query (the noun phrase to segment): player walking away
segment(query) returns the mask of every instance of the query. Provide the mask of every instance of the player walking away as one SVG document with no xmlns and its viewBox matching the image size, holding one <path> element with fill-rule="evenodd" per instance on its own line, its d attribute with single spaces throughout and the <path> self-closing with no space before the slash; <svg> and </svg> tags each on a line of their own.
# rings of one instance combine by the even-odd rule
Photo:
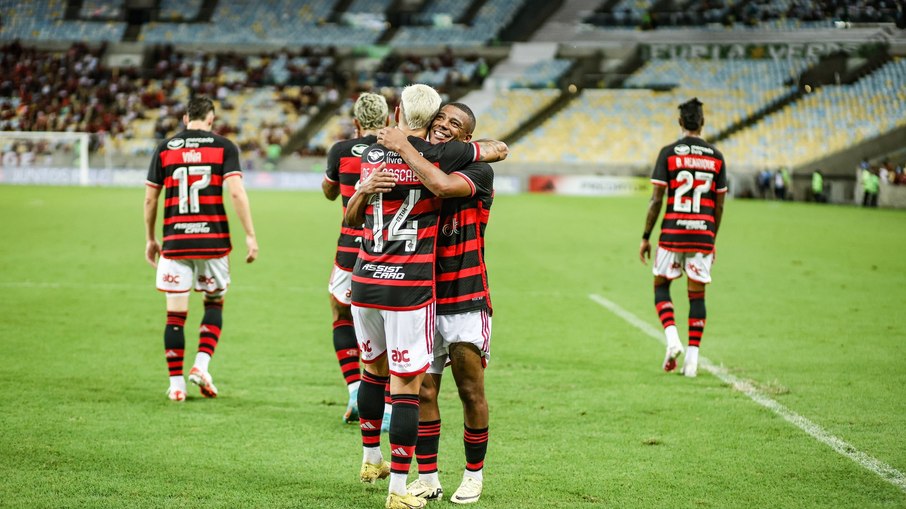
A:
<svg viewBox="0 0 906 509">
<path fill-rule="evenodd" d="M 406 493 L 406 482 L 418 435 L 419 405 L 418 390 L 433 357 L 435 300 L 434 283 L 435 246 L 440 199 L 430 192 L 398 154 L 375 144 L 363 154 L 362 183 L 347 205 L 346 221 L 350 224 L 364 224 L 362 242 L 353 275 L 352 290 L 352 312 L 363 363 L 365 367 L 359 391 L 359 405 L 364 454 L 360 476 L 363 483 L 390 476 L 386 505 L 388 509 L 407 509 L 425 507 L 425 499 Z M 425 139 L 429 125 L 438 111 L 440 98 L 436 91 L 424 85 L 412 85 L 403 90 L 396 116 L 399 127 L 425 157 L 447 171 L 459 170 L 476 160 L 498 160 L 505 156 L 498 142 L 481 144 L 456 142 L 431 146 Z M 381 392 L 388 376 L 391 384 L 392 416 L 389 436 L 392 463 L 384 462 L 380 447 Z"/>
<path fill-rule="evenodd" d="M 359 180 L 362 154 L 371 145 L 377 142 L 376 130 L 389 125 L 389 110 L 386 100 L 381 94 L 363 93 L 356 100 L 353 109 L 356 138 L 336 143 L 328 152 L 326 174 L 321 186 L 326 198 L 332 201 L 341 195 L 344 218 L 340 231 L 334 265 L 328 285 L 329 297 L 333 320 L 333 343 L 340 369 L 347 385 L 349 396 L 347 408 L 343 416 L 343 423 L 359 422 L 357 401 L 360 378 L 359 351 L 354 329 L 350 306 L 352 272 L 361 242 L 361 226 L 351 226 L 345 222 L 345 210 Z M 384 427 L 389 428 L 389 415 L 390 405 L 385 403 Z"/>
<path fill-rule="evenodd" d="M 442 500 L 443 492 L 438 476 L 438 456 L 441 420 L 437 397 L 444 367 L 450 364 L 463 406 L 464 428 L 463 436 L 466 462 L 462 483 L 450 500 L 461 505 L 479 501 L 483 485 L 483 466 L 488 444 L 489 413 L 484 388 L 484 369 L 490 356 L 491 309 L 484 253 L 484 234 L 493 198 L 493 169 L 486 163 L 474 163 L 462 170 L 448 175 L 438 169 L 420 155 L 397 130 L 381 129 L 378 141 L 402 156 L 430 191 L 444 199 L 440 215 L 436 265 L 437 313 L 434 358 L 420 390 L 420 411 L 419 434 L 416 450 L 420 477 L 407 486 L 408 493 L 431 500 Z M 463 103 L 451 103 L 443 107 L 432 124 L 429 134 L 430 143 L 441 143 L 451 140 L 470 141 L 476 123 L 474 113 Z"/>
<path fill-rule="evenodd" d="M 195 97 L 189 101 L 184 121 L 186 130 L 161 143 L 155 152 L 149 168 L 144 206 L 144 217 L 147 241 L 145 255 L 148 262 L 157 269 L 157 288 L 167 294 L 167 319 L 164 335 L 165 357 L 169 368 L 170 386 L 167 393 L 170 400 L 180 402 L 186 400 L 186 383 L 183 377 L 183 365 L 185 342 L 184 330 L 189 304 L 189 291 L 194 287 L 195 291 L 204 292 L 204 315 L 201 322 L 198 351 L 188 379 L 198 386 L 203 397 L 214 398 L 219 394 L 207 369 L 221 335 L 223 301 L 230 282 L 228 254 L 231 250 L 229 227 L 222 198 L 223 182 L 230 180 L 229 190 L 234 208 L 246 233 L 247 263 L 253 262 L 259 253 L 248 200 L 243 183 L 237 148 L 230 140 L 211 132 L 214 116 L 213 102 L 206 97 Z M 163 247 L 158 242 L 154 232 L 161 189 L 165 189 L 163 236 Z"/>
<path fill-rule="evenodd" d="M 685 133 L 682 139 L 661 149 L 651 179 L 654 186 L 647 213 L 639 254 L 643 264 L 650 258 L 651 248 L 649 239 L 660 212 L 665 192 L 669 192 L 653 269 L 655 306 L 665 331 L 667 345 L 663 368 L 668 373 L 676 368 L 676 360 L 683 352 L 674 318 L 674 309 L 670 294 L 670 283 L 685 272 L 688 278 L 688 296 L 690 304 L 688 325 L 689 329 L 688 348 L 681 372 L 688 377 L 696 377 L 699 348 L 706 322 L 705 285 L 711 282 L 711 269 L 714 259 L 715 240 L 721 221 L 727 184 L 727 171 L 722 153 L 701 138 L 704 117 L 701 102 L 694 98 L 679 106 L 679 123 Z"/>
</svg>

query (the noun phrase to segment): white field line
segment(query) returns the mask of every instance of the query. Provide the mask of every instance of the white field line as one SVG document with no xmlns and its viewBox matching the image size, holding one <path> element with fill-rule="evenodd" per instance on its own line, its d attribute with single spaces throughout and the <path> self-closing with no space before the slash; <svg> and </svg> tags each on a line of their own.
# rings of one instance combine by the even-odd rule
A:
<svg viewBox="0 0 906 509">
<path fill-rule="evenodd" d="M 715 365 L 705 357 L 699 355 L 699 367 L 712 374 L 738 391 L 744 394 L 757 403 L 770 410 L 825 445 L 902 490 L 906 492 L 906 474 L 887 464 L 857 449 L 850 444 L 826 431 L 822 427 L 772 399 L 760 391 L 750 382 L 739 378 L 729 373 L 723 368 Z M 648 335 L 666 346 L 666 341 L 661 330 L 642 320 L 613 302 L 599 295 L 591 294 L 589 298 Z"/>
</svg>

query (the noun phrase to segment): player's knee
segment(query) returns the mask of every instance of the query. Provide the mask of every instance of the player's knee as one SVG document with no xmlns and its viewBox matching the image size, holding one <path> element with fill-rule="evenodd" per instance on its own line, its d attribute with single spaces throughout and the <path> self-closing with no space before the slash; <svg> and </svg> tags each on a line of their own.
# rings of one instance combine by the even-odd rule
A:
<svg viewBox="0 0 906 509">
<path fill-rule="evenodd" d="M 487 405 L 485 396 L 483 383 L 479 380 L 467 378 L 458 382 L 458 390 L 460 399 L 466 409 L 476 409 Z"/>
<path fill-rule="evenodd" d="M 419 396 L 420 404 L 432 404 L 437 401 L 437 396 L 438 392 L 436 387 L 432 385 L 429 386 L 423 383 L 419 390 Z"/>
</svg>

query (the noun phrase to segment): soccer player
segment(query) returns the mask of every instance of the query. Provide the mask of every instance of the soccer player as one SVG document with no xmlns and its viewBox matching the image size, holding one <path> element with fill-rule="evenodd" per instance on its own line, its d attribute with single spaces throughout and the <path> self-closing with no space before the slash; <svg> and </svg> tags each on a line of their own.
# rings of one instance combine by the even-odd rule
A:
<svg viewBox="0 0 906 509">
<path fill-rule="evenodd" d="M 361 186 L 349 201 L 345 218 L 349 224 L 364 224 L 362 242 L 353 275 L 352 292 L 352 312 L 361 354 L 365 367 L 359 391 L 359 407 L 364 453 L 360 477 L 363 483 L 390 476 L 386 509 L 424 508 L 426 500 L 406 492 L 406 481 L 418 434 L 419 406 L 418 392 L 425 372 L 431 364 L 434 334 L 434 282 L 435 242 L 440 200 L 429 191 L 399 155 L 380 145 L 372 145 L 363 155 Z M 411 85 L 403 90 L 396 114 L 398 126 L 419 151 L 446 171 L 458 170 L 477 160 L 496 161 L 506 156 L 506 146 L 500 142 L 429 144 L 425 139 L 429 125 L 437 113 L 441 101 L 436 91 L 424 85 Z M 388 376 L 391 384 L 392 416 L 389 435 L 392 463 L 384 462 L 380 447 L 381 392 Z"/>
<path fill-rule="evenodd" d="M 185 130 L 162 142 L 155 152 L 149 167 L 144 205 L 144 217 L 146 233 L 145 259 L 156 268 L 157 289 L 166 293 L 167 320 L 164 335 L 165 357 L 169 368 L 170 384 L 167 394 L 170 400 L 180 402 L 186 400 L 186 383 L 183 377 L 183 365 L 185 342 L 184 327 L 188 311 L 190 289 L 204 293 L 204 315 L 201 321 L 198 350 L 189 378 L 207 399 L 219 395 L 208 369 L 221 334 L 224 297 L 230 283 L 229 256 L 231 249 L 229 227 L 222 197 L 223 183 L 229 179 L 229 191 L 235 211 L 246 233 L 247 263 L 254 262 L 259 252 L 248 199 L 243 183 L 237 147 L 228 139 L 211 132 L 214 116 L 214 105 L 208 97 L 195 97 L 189 101 L 184 118 Z M 165 188 L 163 232 L 163 247 L 157 240 L 155 230 L 159 196 Z"/>
<path fill-rule="evenodd" d="M 439 481 L 437 463 L 441 422 L 437 398 L 444 367 L 450 363 L 463 407 L 466 466 L 461 484 L 450 500 L 461 505 L 479 501 L 483 485 L 483 466 L 488 444 L 489 413 L 484 388 L 484 372 L 490 353 L 491 319 L 492 312 L 484 254 L 484 234 L 493 198 L 493 169 L 486 163 L 478 162 L 452 174 L 442 172 L 421 156 L 397 130 L 381 129 L 378 141 L 402 156 L 430 191 L 444 199 L 440 214 L 436 264 L 437 314 L 434 359 L 420 390 L 420 421 L 416 455 L 419 465 L 419 478 L 407 486 L 409 493 L 431 500 L 440 500 L 444 494 Z M 429 134 L 430 143 L 441 143 L 451 140 L 470 141 L 476 124 L 474 113 L 463 103 L 450 103 L 443 107 L 433 122 Z"/>
<path fill-rule="evenodd" d="M 353 109 L 356 138 L 336 143 L 328 152 L 326 173 L 321 186 L 326 199 L 334 200 L 341 195 L 344 216 L 337 245 L 334 265 L 328 285 L 329 297 L 333 320 L 333 344 L 339 364 L 349 392 L 349 398 L 343 421 L 347 423 L 359 422 L 357 401 L 360 378 L 359 351 L 350 310 L 351 284 L 352 273 L 361 240 L 361 226 L 351 226 L 345 222 L 345 210 L 359 180 L 362 152 L 377 141 L 376 133 L 378 129 L 389 125 L 389 110 L 386 100 L 381 94 L 363 93 L 356 100 Z M 385 404 L 384 428 L 389 426 L 389 405 Z"/>
<path fill-rule="evenodd" d="M 702 104 L 696 97 L 679 106 L 679 122 L 684 134 L 681 139 L 661 149 L 652 175 L 653 191 L 649 204 L 639 252 L 640 259 L 644 265 L 651 254 L 650 236 L 661 210 L 665 192 L 669 192 L 653 269 L 655 305 L 665 332 L 667 343 L 665 358 L 662 367 L 667 372 L 674 371 L 683 349 L 675 323 L 673 305 L 670 295 L 670 283 L 685 272 L 688 278 L 688 296 L 690 304 L 688 323 L 688 347 L 681 372 L 688 377 L 695 377 L 697 373 L 699 348 L 706 322 L 705 285 L 711 282 L 711 269 L 714 259 L 715 240 L 721 221 L 727 187 L 727 172 L 723 154 L 700 137 L 704 121 Z"/>
</svg>

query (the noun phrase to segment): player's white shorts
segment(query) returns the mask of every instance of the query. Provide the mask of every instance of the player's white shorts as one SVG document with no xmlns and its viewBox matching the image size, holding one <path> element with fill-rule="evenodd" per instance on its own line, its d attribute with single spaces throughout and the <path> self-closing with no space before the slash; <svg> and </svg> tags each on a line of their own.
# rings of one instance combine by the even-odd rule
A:
<svg viewBox="0 0 906 509">
<path fill-rule="evenodd" d="M 679 278 L 685 270 L 689 279 L 707 284 L 711 282 L 711 268 L 713 261 L 713 253 L 707 254 L 699 252 L 684 252 L 670 251 L 659 247 L 656 252 L 655 262 L 653 268 L 653 275 L 662 276 L 671 280 Z"/>
<path fill-rule="evenodd" d="M 432 360 L 435 329 L 435 305 L 433 303 L 415 310 L 395 311 L 351 305 L 351 310 L 362 362 L 370 365 L 387 352 L 390 371 L 393 375 L 407 377 L 426 372 Z"/>
<path fill-rule="evenodd" d="M 225 294 L 230 283 L 229 259 L 227 255 L 219 258 L 203 259 L 171 259 L 162 257 L 158 260 L 157 275 L 157 289 L 169 293 L 185 293 L 194 288 L 195 291 L 204 292 L 210 296 L 217 297 Z"/>
<path fill-rule="evenodd" d="M 450 363 L 449 354 L 449 348 L 452 343 L 470 343 L 476 346 L 481 354 L 483 367 L 486 367 L 490 356 L 491 318 L 486 310 L 477 310 L 468 312 L 449 315 L 438 315 L 436 319 L 436 329 L 434 355 L 433 360 L 428 372 L 434 374 L 441 374 L 446 366 Z"/>
<path fill-rule="evenodd" d="M 340 303 L 347 306 L 351 305 L 351 291 L 352 271 L 348 271 L 334 264 L 331 274 L 328 287 L 329 293 Z"/>
</svg>

